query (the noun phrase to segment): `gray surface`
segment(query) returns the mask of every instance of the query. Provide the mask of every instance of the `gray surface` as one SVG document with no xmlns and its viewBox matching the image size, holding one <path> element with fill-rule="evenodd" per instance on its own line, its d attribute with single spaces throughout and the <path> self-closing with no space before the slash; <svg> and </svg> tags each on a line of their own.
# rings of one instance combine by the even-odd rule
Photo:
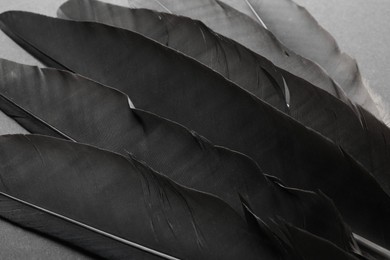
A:
<svg viewBox="0 0 390 260">
<path fill-rule="evenodd" d="M 367 81 L 372 90 L 381 96 L 386 110 L 390 111 L 390 88 L 389 84 L 390 78 L 390 0 L 295 0 L 295 2 L 305 7 L 317 20 L 321 25 L 333 35 L 342 50 L 357 60 L 363 76 Z"/>
<path fill-rule="evenodd" d="M 60 244 L 31 232 L 4 221 L 0 220 L 0 259 L 4 260 L 9 259 L 91 259 L 83 255 Z"/>
</svg>

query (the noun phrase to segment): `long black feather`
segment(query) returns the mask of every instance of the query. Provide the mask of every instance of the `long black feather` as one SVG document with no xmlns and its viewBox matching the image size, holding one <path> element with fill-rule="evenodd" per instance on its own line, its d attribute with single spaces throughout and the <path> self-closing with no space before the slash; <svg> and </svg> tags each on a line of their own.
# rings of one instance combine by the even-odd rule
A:
<svg viewBox="0 0 390 260">
<path fill-rule="evenodd" d="M 143 9 L 132 9 L 96 1 L 84 0 L 86 1 L 66 1 L 58 10 L 58 14 L 61 18 L 84 21 L 94 21 L 134 31 L 159 42 L 164 45 L 181 52 L 193 58 L 214 70 L 255 95 L 283 111 L 288 112 L 284 82 L 281 74 L 270 61 L 229 39 L 212 31 L 201 22 L 185 17 Z"/>
<path fill-rule="evenodd" d="M 205 27 L 203 23 L 183 17 L 146 10 L 131 9 L 108 4 L 93 0 L 68 0 L 58 11 L 61 16 L 75 20 L 95 21 L 137 32 L 185 54 L 193 58 L 214 70 L 268 103 L 282 111 L 287 113 L 303 124 L 319 132 L 341 146 L 370 171 L 378 180 L 386 191 L 390 194 L 390 146 L 390 130 L 381 122 L 374 118 L 369 122 L 364 122 L 367 112 L 357 108 L 347 100 L 341 101 L 335 97 L 286 71 L 276 68 L 264 58 L 239 44 L 227 39 Z M 287 84 L 289 99 L 287 103 L 281 94 L 277 95 L 283 88 L 283 79 Z M 374 131 L 370 129 L 379 129 Z"/>
<path fill-rule="evenodd" d="M 191 259 L 236 259 L 242 257 L 249 259 L 279 259 L 279 252 L 263 243 L 267 238 L 251 231 L 239 215 L 234 212 L 228 205 L 215 197 L 188 189 L 178 185 L 135 160 L 112 153 L 72 142 L 40 136 L 0 136 L 0 190 L 12 211 L 2 211 L 7 219 L 59 238 L 87 249 L 93 248 L 93 252 L 108 258 L 125 258 L 140 259 L 152 257 Z M 47 224 L 52 219 L 56 219 L 60 224 Z M 19 214 L 25 210 L 34 214 Z M 112 244 L 105 244 L 104 240 L 111 240 Z M 69 224 L 77 230 L 68 230 Z M 80 228 L 87 232 L 77 232 Z"/>
<path fill-rule="evenodd" d="M 256 98 L 206 67 L 136 33 L 96 23 L 67 21 L 24 12 L 7 12 L 0 15 L 1 28 L 17 41 L 43 61 L 61 68 L 66 68 L 123 91 L 128 94 L 135 106 L 158 114 L 178 122 L 199 133 L 215 143 L 244 153 L 255 159 L 267 173 L 280 177 L 287 185 L 312 190 L 320 189 L 333 200 L 347 222 L 354 231 L 381 245 L 389 245 L 390 215 L 389 198 L 370 174 L 345 153 L 331 142 Z"/>
<path fill-rule="evenodd" d="M 202 137 L 174 123 L 147 112 L 135 109 L 130 109 L 127 96 L 115 90 L 101 85 L 80 76 L 63 71 L 26 66 L 0 59 L 0 108 L 32 133 L 49 135 L 89 144 L 126 155 L 130 153 L 137 158 L 145 162 L 154 169 L 182 185 L 214 194 L 230 204 L 242 216 L 241 197 L 248 201 L 257 215 L 267 222 L 276 218 L 282 218 L 286 221 L 327 239 L 349 251 L 352 239 L 351 233 L 346 229 L 333 205 L 325 197 L 309 192 L 286 188 L 272 178 L 264 176 L 262 172 L 252 160 L 245 156 L 221 147 L 216 147 Z"/>
<path fill-rule="evenodd" d="M 186 16 L 203 22 L 214 31 L 234 40 L 245 46 L 255 52 L 267 58 L 277 66 L 282 68 L 298 76 L 327 91 L 335 96 L 344 98 L 344 94 L 340 87 L 335 83 L 323 69 L 313 62 L 296 54 L 281 43 L 274 35 L 251 18 L 233 8 L 229 5 L 219 0 L 199 0 L 195 1 L 189 0 L 129 0 L 130 7 L 144 8 Z"/>
</svg>

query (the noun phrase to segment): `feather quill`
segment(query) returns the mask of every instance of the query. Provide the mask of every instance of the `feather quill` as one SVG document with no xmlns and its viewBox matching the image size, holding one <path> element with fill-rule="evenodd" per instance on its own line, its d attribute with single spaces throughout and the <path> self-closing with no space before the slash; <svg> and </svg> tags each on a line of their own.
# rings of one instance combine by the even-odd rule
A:
<svg viewBox="0 0 390 260">
<path fill-rule="evenodd" d="M 38 233 L 32 230 L 28 230 L 8 221 L 4 218 L 0 218 L 0 231 L 1 229 L 0 237 L 1 241 L 0 246 L 0 259 L 24 259 L 28 258 L 45 259 L 68 259 L 89 260 L 96 259 L 96 255 L 87 254 L 87 252 L 83 252 L 51 238 Z M 0 211 L 3 209 L 10 209 L 5 202 L 9 198 L 1 199 L 3 198 L 0 194 Z M 4 215 L 1 212 L 0 215 Z"/>
</svg>

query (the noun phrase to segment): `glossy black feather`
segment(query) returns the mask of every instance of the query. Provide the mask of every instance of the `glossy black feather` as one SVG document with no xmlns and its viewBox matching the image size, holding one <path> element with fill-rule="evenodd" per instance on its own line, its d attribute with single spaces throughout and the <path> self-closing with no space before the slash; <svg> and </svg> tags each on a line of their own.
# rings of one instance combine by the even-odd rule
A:
<svg viewBox="0 0 390 260">
<path fill-rule="evenodd" d="M 95 21 L 137 32 L 185 54 L 193 58 L 214 70 L 268 103 L 282 111 L 287 113 L 303 124 L 319 132 L 341 146 L 370 171 L 378 180 L 386 191 L 390 194 L 390 146 L 390 131 L 380 120 L 372 119 L 369 125 L 361 120 L 367 112 L 357 108 L 347 100 L 341 101 L 328 93 L 293 75 L 281 69 L 276 68 L 264 58 L 239 44 L 227 39 L 205 27 L 203 23 L 183 17 L 146 10 L 131 9 L 108 4 L 93 0 L 70 0 L 60 7 L 59 12 L 60 16 L 76 20 Z M 279 87 L 280 92 L 283 88 L 283 79 L 287 84 L 289 95 L 288 101 L 275 94 Z M 374 133 L 369 129 L 379 129 Z"/>
<path fill-rule="evenodd" d="M 182 185 L 214 194 L 228 203 L 239 213 L 243 215 L 240 197 L 248 201 L 257 215 L 267 222 L 276 218 L 282 218 L 286 221 L 332 241 L 349 251 L 352 238 L 350 231 L 346 229 L 332 203 L 322 196 L 310 192 L 286 188 L 273 178 L 265 177 L 256 164 L 246 156 L 221 147 L 216 147 L 202 137 L 174 123 L 147 112 L 135 109 L 130 109 L 127 96 L 113 89 L 106 87 L 82 77 L 67 72 L 21 65 L 0 59 L 0 108 L 33 134 L 44 134 L 90 144 L 126 155 L 130 153 L 137 158 L 145 162 L 154 169 Z"/>
<path fill-rule="evenodd" d="M 389 198 L 370 174 L 339 148 L 329 141 L 266 104 L 202 65 L 138 34 L 96 23 L 66 21 L 23 12 L 7 12 L 0 15 L 1 27 L 14 39 L 47 63 L 62 68 L 67 68 L 128 93 L 135 106 L 158 114 L 178 122 L 196 131 L 213 142 L 244 153 L 255 159 L 267 173 L 277 175 L 289 186 L 315 190 L 320 189 L 333 200 L 347 222 L 355 232 L 383 245 L 389 245 L 390 224 L 386 220 L 390 218 Z"/>
<path fill-rule="evenodd" d="M 35 206 L 35 214 L 21 215 L 20 225 L 28 218 L 30 227 L 76 244 L 81 240 L 101 249 L 94 252 L 106 257 L 113 253 L 112 258 L 147 258 L 151 255 L 167 258 L 174 257 L 184 259 L 236 259 L 243 256 L 247 259 L 279 259 L 278 252 L 261 242 L 268 239 L 251 231 L 239 215 L 219 199 L 178 185 L 135 160 L 91 147 L 63 140 L 31 135 L 27 136 L 16 135 L 0 137 L 1 178 L 0 189 L 2 193 Z M 58 214 L 60 218 L 66 218 L 70 221 L 62 221 L 66 225 L 73 221 L 80 223 L 99 230 L 90 235 L 83 233 L 74 233 L 58 225 L 57 229 L 51 230 L 51 225 L 46 226 L 46 217 L 41 217 L 42 212 L 39 208 Z M 106 245 L 96 238 L 104 233 L 105 238 L 110 235 L 116 238 L 114 245 L 120 247 L 114 250 L 105 250 Z M 18 223 L 19 214 L 12 216 L 6 212 L 6 216 Z M 14 206 L 14 212 L 18 212 L 19 206 Z"/>
<path fill-rule="evenodd" d="M 164 45 L 181 52 L 211 68 L 240 86 L 283 111 L 288 113 L 283 77 L 270 61 L 229 39 L 212 31 L 201 22 L 185 17 L 143 9 L 132 9 L 101 2 L 88 0 L 82 1 L 66 1 L 58 10 L 58 16 L 65 19 L 85 21 L 94 21 L 134 31 L 159 42 Z"/>
</svg>

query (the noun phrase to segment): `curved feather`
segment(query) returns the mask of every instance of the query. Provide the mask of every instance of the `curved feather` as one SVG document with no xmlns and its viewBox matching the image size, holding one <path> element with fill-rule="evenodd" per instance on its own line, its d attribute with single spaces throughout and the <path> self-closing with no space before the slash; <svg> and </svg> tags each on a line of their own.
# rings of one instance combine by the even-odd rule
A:
<svg viewBox="0 0 390 260">
<path fill-rule="evenodd" d="M 278 69 L 265 59 L 242 46 L 215 33 L 206 27 L 201 22 L 178 16 L 146 10 L 131 9 L 91 0 L 70 0 L 60 7 L 59 12 L 60 16 L 77 20 L 82 20 L 102 22 L 106 24 L 127 29 L 141 34 L 179 51 L 193 58 L 214 70 L 273 106 L 287 113 L 303 124 L 319 132 L 341 146 L 368 169 L 379 181 L 385 190 L 390 192 L 390 174 L 390 159 L 389 154 L 390 130 L 377 120 L 373 120 L 368 124 L 362 122 L 365 112 L 355 108 L 353 104 L 348 105 L 305 81 L 283 70 Z M 281 91 L 284 79 L 287 84 L 290 98 L 287 104 L 276 93 L 277 88 Z M 277 82 L 278 86 L 274 87 L 272 82 Z M 374 132 L 370 129 L 381 129 Z M 265 70 L 269 73 L 260 73 Z M 222 52 L 224 59 L 220 58 Z M 288 105 L 288 111 L 284 108 Z"/>
<path fill-rule="evenodd" d="M 332 203 L 320 195 L 310 192 L 286 188 L 272 178 L 266 178 L 256 164 L 245 156 L 221 147 L 214 146 L 203 138 L 179 125 L 142 110 L 129 109 L 128 98 L 123 94 L 113 89 L 105 87 L 97 83 L 67 72 L 21 65 L 0 59 L 0 108 L 31 132 L 37 134 L 44 134 L 90 144 L 126 155 L 130 153 L 156 170 L 182 185 L 216 195 L 228 203 L 242 216 L 241 197 L 252 205 L 253 211 L 266 222 L 272 219 L 279 218 L 330 240 L 349 251 L 352 238 L 351 232 L 347 230 Z"/>
<path fill-rule="evenodd" d="M 36 225 L 40 222 L 42 231 L 54 236 L 63 236 L 46 229 L 44 224 L 44 218 L 40 218 L 41 211 L 51 212 L 67 223 L 71 222 L 100 235 L 123 239 L 115 243 L 119 248 L 111 251 L 107 250 L 107 255 L 113 254 L 112 258 L 124 257 L 143 258 L 148 255 L 171 259 L 175 258 L 196 259 L 236 259 L 243 256 L 248 259 L 279 259 L 278 252 L 272 251 L 261 241 L 266 238 L 250 231 L 243 220 L 229 207 L 217 198 L 182 187 L 155 172 L 136 160 L 76 143 L 40 136 L 0 136 L 1 178 L 0 189 L 3 194 L 34 206 L 37 212 L 36 216 L 30 215 L 30 221 Z M 95 236 L 87 237 L 75 233 L 69 241 L 77 243 L 77 239 L 93 240 Z M 18 214 L 11 219 L 18 222 Z M 139 252 L 133 255 L 130 251 Z M 104 244 L 99 245 L 104 249 Z"/>
<path fill-rule="evenodd" d="M 66 1 L 58 10 L 58 16 L 67 19 L 101 22 L 110 25 L 134 31 L 159 42 L 164 45 L 181 52 L 193 58 L 221 74 L 235 83 L 281 110 L 288 113 L 285 94 L 285 88 L 282 76 L 270 61 L 239 45 L 227 38 L 212 31 L 201 22 L 186 17 L 163 13 L 158 12 L 146 9 L 132 9 L 105 3 L 98 1 L 79 1 Z"/>
<path fill-rule="evenodd" d="M 298 55 L 284 46 L 274 35 L 251 18 L 219 0 L 200 0 L 196 1 L 188 0 L 179 0 L 175 1 L 171 0 L 147 0 L 132 0 L 128 2 L 131 7 L 144 8 L 186 16 L 203 22 L 214 31 L 234 40 L 268 59 L 277 66 L 286 70 L 306 80 L 337 97 L 345 101 L 345 95 L 338 85 L 327 75 L 325 71 L 313 62 Z"/>
<path fill-rule="evenodd" d="M 348 224 L 352 226 L 353 231 L 383 245 L 389 245 L 390 224 L 386 220 L 390 218 L 389 198 L 367 171 L 360 166 L 337 146 L 256 98 L 202 65 L 176 52 L 137 34 L 124 30 L 96 23 L 67 21 L 23 12 L 7 12 L 0 16 L 1 26 L 11 37 L 30 51 L 34 51 L 38 58 L 49 64 L 63 68 L 67 68 L 123 91 L 130 96 L 134 106 L 156 113 L 182 124 L 206 137 L 214 143 L 236 150 L 250 156 L 268 173 L 278 176 L 289 186 L 315 190 L 320 189 L 333 200 Z"/>
<path fill-rule="evenodd" d="M 334 79 L 345 92 L 350 99 L 361 105 L 376 116 L 380 114 L 377 107 L 364 84 L 356 61 L 348 55 L 341 52 L 339 47 L 334 38 L 322 27 L 318 23 L 310 14 L 306 9 L 298 5 L 293 0 L 243 0 L 239 1 L 231 0 L 221 0 L 256 20 L 259 19 L 285 46 L 296 53 L 317 63 Z"/>
</svg>

